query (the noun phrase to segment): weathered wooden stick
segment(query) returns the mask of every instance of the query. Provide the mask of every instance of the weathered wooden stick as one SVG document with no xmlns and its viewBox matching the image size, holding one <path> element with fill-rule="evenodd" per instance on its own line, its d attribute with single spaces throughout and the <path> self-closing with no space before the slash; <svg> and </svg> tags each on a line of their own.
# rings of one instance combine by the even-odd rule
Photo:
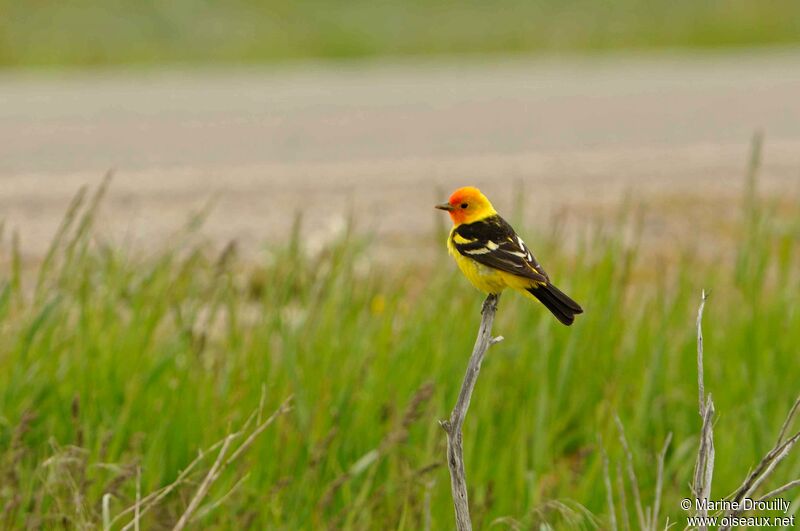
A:
<svg viewBox="0 0 800 531">
<path fill-rule="evenodd" d="M 472 527 L 469 512 L 468 496 L 463 457 L 462 436 L 462 427 L 470 402 L 471 397 L 480 369 L 484 355 L 490 346 L 502 340 L 500 336 L 493 338 L 491 332 L 499 298 L 499 294 L 489 294 L 483 304 L 481 322 L 478 334 L 456 404 L 448 420 L 439 421 L 447 435 L 447 458 L 451 481 L 451 487 L 456 519 L 456 526 L 459 531 L 471 531 Z"/>
<path fill-rule="evenodd" d="M 711 495 L 711 486 L 713 477 L 715 453 L 713 439 L 713 421 L 715 410 L 711 395 L 705 393 L 704 376 L 702 321 L 704 306 L 708 296 L 703 288 L 701 292 L 701 300 L 698 310 L 696 323 L 697 335 L 698 400 L 699 412 L 702 422 L 700 441 L 695 466 L 692 485 L 692 495 L 697 500 L 709 500 Z M 704 504 L 697 513 L 699 517 L 708 517 L 708 512 Z M 704 523 L 699 526 L 700 531 L 708 529 Z"/>
</svg>

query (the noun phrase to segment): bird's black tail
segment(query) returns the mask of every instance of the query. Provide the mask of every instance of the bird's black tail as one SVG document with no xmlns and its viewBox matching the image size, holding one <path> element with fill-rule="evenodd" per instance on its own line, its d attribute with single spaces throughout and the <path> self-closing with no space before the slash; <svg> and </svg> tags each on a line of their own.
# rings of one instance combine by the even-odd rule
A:
<svg viewBox="0 0 800 531">
<path fill-rule="evenodd" d="M 548 283 L 549 284 L 539 285 L 526 290 L 535 297 L 562 323 L 568 326 L 572 324 L 574 320 L 574 316 L 583 312 L 581 306 L 552 284 Z"/>
</svg>

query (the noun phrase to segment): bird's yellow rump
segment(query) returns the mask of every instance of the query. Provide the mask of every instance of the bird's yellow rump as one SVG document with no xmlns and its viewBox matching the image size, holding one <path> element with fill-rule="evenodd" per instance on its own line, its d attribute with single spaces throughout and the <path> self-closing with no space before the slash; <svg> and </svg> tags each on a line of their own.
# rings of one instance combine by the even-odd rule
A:
<svg viewBox="0 0 800 531">
<path fill-rule="evenodd" d="M 496 211 L 486 196 L 474 187 L 464 187 L 455 191 L 446 202 L 435 207 L 448 212 L 454 224 L 447 241 L 448 252 L 453 256 L 461 271 L 474 286 L 483 292 L 498 294 L 508 287 L 527 296 L 539 300 L 563 324 L 572 325 L 575 315 L 583 312 L 582 307 L 552 284 L 547 274 L 515 231 Z"/>
</svg>

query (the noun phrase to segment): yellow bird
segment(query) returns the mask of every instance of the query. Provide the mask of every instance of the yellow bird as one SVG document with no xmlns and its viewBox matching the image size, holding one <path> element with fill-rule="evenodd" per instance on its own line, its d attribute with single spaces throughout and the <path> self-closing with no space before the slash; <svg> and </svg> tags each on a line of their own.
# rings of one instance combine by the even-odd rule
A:
<svg viewBox="0 0 800 531">
<path fill-rule="evenodd" d="M 454 224 L 447 241 L 448 252 L 453 256 L 461 271 L 476 288 L 488 294 L 498 294 L 506 288 L 511 288 L 530 298 L 538 299 L 563 324 L 572 325 L 575 315 L 583 312 L 581 306 L 551 283 L 549 277 L 514 229 L 499 215 L 486 196 L 474 187 L 464 187 L 455 191 L 446 202 L 435 207 L 448 212 Z"/>
</svg>

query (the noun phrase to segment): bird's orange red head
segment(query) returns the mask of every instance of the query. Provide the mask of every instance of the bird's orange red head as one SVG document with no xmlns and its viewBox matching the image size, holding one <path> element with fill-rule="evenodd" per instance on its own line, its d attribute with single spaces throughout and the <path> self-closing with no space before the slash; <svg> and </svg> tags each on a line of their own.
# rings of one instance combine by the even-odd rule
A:
<svg viewBox="0 0 800 531">
<path fill-rule="evenodd" d="M 455 225 L 474 222 L 496 214 L 495 210 L 488 198 L 475 187 L 467 186 L 458 189 L 452 194 L 447 202 L 442 204 L 436 205 L 436 208 L 447 211 Z"/>
</svg>

